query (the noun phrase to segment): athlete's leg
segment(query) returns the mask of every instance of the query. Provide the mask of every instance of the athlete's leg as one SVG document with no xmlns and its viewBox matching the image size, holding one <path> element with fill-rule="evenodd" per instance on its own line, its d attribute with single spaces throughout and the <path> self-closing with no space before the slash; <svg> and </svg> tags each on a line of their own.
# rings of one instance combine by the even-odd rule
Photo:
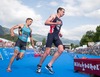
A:
<svg viewBox="0 0 100 77">
<path fill-rule="evenodd" d="M 52 45 L 53 39 L 53 35 L 49 33 L 47 39 L 46 45 L 46 49 L 42 56 L 38 65 L 37 66 L 37 70 L 36 71 L 37 73 L 41 73 L 41 68 L 42 64 L 46 58 L 50 53 L 50 50 Z"/>
<path fill-rule="evenodd" d="M 26 50 L 20 50 L 20 53 L 18 53 L 16 60 L 22 59 L 24 55 L 25 51 Z"/>
<path fill-rule="evenodd" d="M 22 59 L 26 50 L 26 46 L 27 42 L 25 42 L 21 41 L 20 53 L 18 57 L 20 58 L 18 59 Z"/>
<path fill-rule="evenodd" d="M 16 57 L 16 60 L 20 60 L 19 59 L 20 52 L 19 52 Z"/>
<path fill-rule="evenodd" d="M 50 54 L 50 50 L 53 42 L 53 35 L 49 33 L 47 37 L 46 48 L 46 49 L 42 57 L 41 57 L 39 65 L 43 65 L 42 64 L 47 56 Z"/>
<path fill-rule="evenodd" d="M 24 54 L 24 52 L 20 52 L 19 57 L 21 60 L 23 58 Z"/>
<path fill-rule="evenodd" d="M 52 68 L 52 65 L 56 59 L 60 56 L 63 51 L 63 45 L 59 45 L 58 47 L 58 51 L 56 52 L 55 53 L 52 59 L 49 63 L 48 66 L 47 64 L 45 68 L 52 74 L 54 74 L 54 72 Z"/>
<path fill-rule="evenodd" d="M 48 46 L 45 51 L 40 60 L 39 66 L 40 64 L 41 66 L 47 56 L 50 54 L 50 48 Z"/>
<path fill-rule="evenodd" d="M 40 60 L 40 62 L 37 66 L 37 70 L 36 71 L 37 73 L 41 73 L 41 68 L 42 64 L 46 58 L 49 54 L 50 52 L 50 48 L 48 46 L 45 51 Z"/>
<path fill-rule="evenodd" d="M 20 51 L 16 50 L 15 49 L 14 54 L 10 60 L 10 62 L 7 68 L 7 71 L 10 72 L 11 72 L 11 66 L 14 60 L 19 52 Z"/>
<path fill-rule="evenodd" d="M 49 63 L 49 64 L 47 65 L 51 67 L 54 62 L 62 53 L 64 51 L 63 46 L 64 45 L 59 45 L 58 47 L 58 51 L 56 51 L 53 57 Z"/>
</svg>

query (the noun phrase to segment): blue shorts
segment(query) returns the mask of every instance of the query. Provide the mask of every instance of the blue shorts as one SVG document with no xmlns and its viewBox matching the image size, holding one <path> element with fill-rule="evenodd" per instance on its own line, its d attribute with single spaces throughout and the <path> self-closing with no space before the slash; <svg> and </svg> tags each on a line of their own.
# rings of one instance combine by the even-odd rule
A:
<svg viewBox="0 0 100 77">
<path fill-rule="evenodd" d="M 54 43 L 54 44 L 57 48 L 59 45 L 63 45 L 58 35 L 56 35 L 52 33 L 48 33 L 46 45 L 46 47 L 50 47 L 50 49 L 53 43 Z"/>
<path fill-rule="evenodd" d="M 16 42 L 14 50 L 18 50 L 19 52 L 23 52 L 23 54 L 26 50 L 26 44 L 28 43 L 21 41 L 23 40 L 18 39 Z"/>
</svg>

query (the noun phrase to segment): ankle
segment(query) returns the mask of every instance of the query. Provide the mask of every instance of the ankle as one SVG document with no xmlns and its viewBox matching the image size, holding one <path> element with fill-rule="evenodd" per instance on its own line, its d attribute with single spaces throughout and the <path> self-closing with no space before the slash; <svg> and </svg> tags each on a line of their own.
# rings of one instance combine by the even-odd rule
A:
<svg viewBox="0 0 100 77">
<path fill-rule="evenodd" d="M 50 66 L 48 67 L 52 67 L 52 65 L 50 63 L 46 65 Z"/>
<path fill-rule="evenodd" d="M 43 66 L 39 64 L 36 66 L 41 67 Z"/>
</svg>

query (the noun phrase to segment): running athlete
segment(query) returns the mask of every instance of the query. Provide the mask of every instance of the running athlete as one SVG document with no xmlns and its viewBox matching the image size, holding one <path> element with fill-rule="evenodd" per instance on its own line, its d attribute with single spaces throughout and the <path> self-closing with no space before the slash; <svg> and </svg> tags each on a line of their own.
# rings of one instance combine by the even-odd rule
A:
<svg viewBox="0 0 100 77">
<path fill-rule="evenodd" d="M 29 18 L 28 18 L 27 17 L 26 22 L 25 24 L 20 24 L 15 26 L 10 29 L 11 36 L 14 37 L 15 33 L 14 35 L 14 30 L 17 29 L 18 29 L 19 34 L 18 39 L 16 42 L 14 50 L 14 55 L 13 55 L 7 68 L 7 71 L 10 72 L 11 72 L 11 66 L 15 58 L 16 58 L 16 60 L 22 59 L 22 58 L 24 54 L 26 49 L 26 47 L 27 41 L 29 36 L 30 38 L 30 39 L 32 47 L 34 47 L 34 42 L 32 36 L 31 32 L 32 34 L 32 29 L 30 27 L 31 23 L 32 25 L 33 19 Z"/>
<path fill-rule="evenodd" d="M 55 46 L 59 48 L 58 49 L 57 52 L 56 52 L 51 60 L 46 66 L 45 68 L 52 74 L 54 73 L 53 68 L 52 70 L 52 65 L 57 58 L 61 55 L 64 49 L 63 50 L 63 45 L 59 37 L 62 37 L 62 35 L 60 31 L 62 26 L 62 20 L 59 18 L 62 17 L 64 15 L 65 11 L 65 9 L 60 7 L 57 9 L 57 14 L 54 14 L 52 15 L 46 20 L 45 25 L 50 25 L 50 30 L 47 37 L 46 48 L 46 49 L 43 55 L 40 60 L 39 65 L 38 63 L 36 72 L 39 73 L 41 72 L 41 68 L 42 64 L 46 58 L 50 53 L 50 50 L 53 42 Z"/>
</svg>

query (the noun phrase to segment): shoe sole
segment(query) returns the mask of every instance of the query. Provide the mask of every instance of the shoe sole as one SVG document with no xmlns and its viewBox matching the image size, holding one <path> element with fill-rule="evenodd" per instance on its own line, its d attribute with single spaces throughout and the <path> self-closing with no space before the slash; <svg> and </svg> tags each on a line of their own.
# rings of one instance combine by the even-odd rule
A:
<svg viewBox="0 0 100 77">
<path fill-rule="evenodd" d="M 55 74 L 51 72 L 50 72 L 48 68 L 46 67 L 45 66 L 46 70 L 48 70 L 50 74 Z"/>
</svg>

